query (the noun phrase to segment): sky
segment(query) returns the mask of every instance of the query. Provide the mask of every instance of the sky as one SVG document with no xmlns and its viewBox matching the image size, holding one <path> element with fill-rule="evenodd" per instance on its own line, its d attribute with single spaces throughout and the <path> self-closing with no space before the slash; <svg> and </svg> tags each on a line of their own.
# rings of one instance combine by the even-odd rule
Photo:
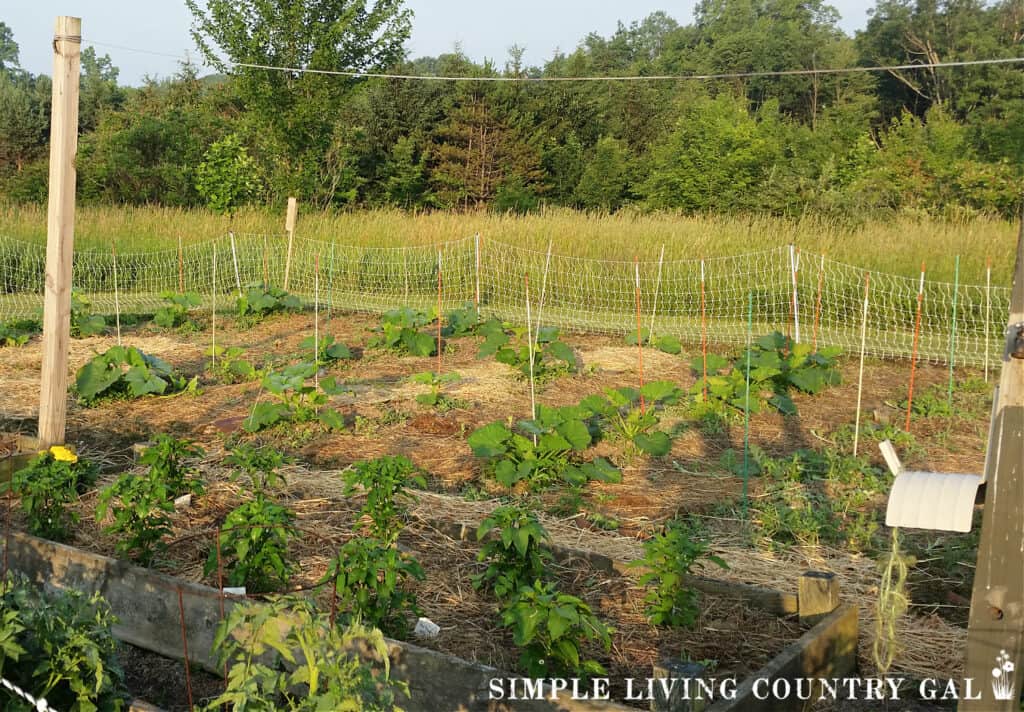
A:
<svg viewBox="0 0 1024 712">
<path fill-rule="evenodd" d="M 661 9 L 684 25 L 692 21 L 694 1 L 634 0 L 624 3 L 601 0 L 519 0 L 515 3 L 474 0 L 407 0 L 406 5 L 415 12 L 411 38 L 407 45 L 411 58 L 450 52 L 458 42 L 467 56 L 478 62 L 490 57 L 502 66 L 512 44 L 526 48 L 526 64 L 540 66 L 558 50 L 570 53 L 590 31 L 608 37 L 621 21 L 627 25 Z M 145 77 L 166 77 L 178 71 L 178 59 L 190 52 L 193 60 L 199 61 L 190 35 L 191 15 L 182 0 L 0 0 L 0 21 L 9 25 L 20 48 L 21 67 L 34 74 L 52 73 L 51 42 L 55 17 L 64 14 L 82 17 L 84 42 L 95 41 L 98 55 L 110 54 L 122 84 L 139 85 Z M 862 0 L 832 0 L 842 18 L 840 25 L 850 35 L 866 25 L 868 9 L 875 3 Z M 140 49 L 171 56 L 156 56 L 98 44 Z"/>
</svg>

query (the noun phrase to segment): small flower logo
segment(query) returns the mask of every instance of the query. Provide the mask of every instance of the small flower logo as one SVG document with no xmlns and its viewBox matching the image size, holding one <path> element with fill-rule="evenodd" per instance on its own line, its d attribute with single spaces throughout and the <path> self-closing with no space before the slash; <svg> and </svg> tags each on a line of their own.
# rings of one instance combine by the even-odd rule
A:
<svg viewBox="0 0 1024 712">
<path fill-rule="evenodd" d="M 996 658 L 996 666 L 992 671 L 992 688 L 994 696 L 997 700 L 1005 701 L 1013 699 L 1014 691 L 1014 678 L 1015 664 L 1011 661 L 1009 656 L 1005 650 L 1001 650 L 999 654 Z"/>
<path fill-rule="evenodd" d="M 75 463 L 78 461 L 78 457 L 65 446 L 58 445 L 50 447 L 49 451 L 55 460 L 64 462 Z"/>
</svg>

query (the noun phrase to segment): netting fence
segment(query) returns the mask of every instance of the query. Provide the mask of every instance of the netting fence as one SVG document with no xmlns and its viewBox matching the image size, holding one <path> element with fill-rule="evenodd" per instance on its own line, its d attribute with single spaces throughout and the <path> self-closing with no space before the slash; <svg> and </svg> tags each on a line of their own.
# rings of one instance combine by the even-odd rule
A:
<svg viewBox="0 0 1024 712">
<path fill-rule="evenodd" d="M 754 335 L 779 330 L 805 341 L 859 352 L 866 270 L 791 248 L 783 247 L 718 258 L 627 261 L 598 260 L 529 249 L 490 238 L 469 237 L 435 246 L 374 247 L 294 237 L 290 262 L 284 235 L 238 235 L 161 250 L 119 253 L 81 249 L 74 254 L 73 284 L 98 313 L 113 314 L 116 300 L 121 313 L 149 314 L 165 304 L 161 292 L 194 291 L 202 296 L 204 309 L 233 310 L 239 290 L 256 281 L 283 286 L 287 274 L 289 291 L 312 303 L 318 268 L 321 306 L 329 310 L 379 312 L 405 305 L 427 310 L 436 306 L 438 270 L 442 272 L 444 309 L 477 303 L 482 314 L 520 322 L 525 319 L 525 276 L 529 274 L 532 308 L 542 310 L 542 323 L 571 331 L 627 333 L 636 329 L 635 293 L 638 271 L 644 324 L 657 335 L 674 335 L 684 342 L 699 343 L 704 322 L 711 343 L 745 344 L 748 302 L 752 295 Z M 948 362 L 953 353 L 957 364 L 983 366 L 1001 352 L 1010 288 L 985 284 L 955 284 L 924 279 L 919 354 L 924 361 Z M 911 357 L 921 280 L 873 271 L 869 272 L 867 353 L 881 357 Z M 0 237 L 0 320 L 41 314 L 44 288 L 45 245 Z"/>
</svg>

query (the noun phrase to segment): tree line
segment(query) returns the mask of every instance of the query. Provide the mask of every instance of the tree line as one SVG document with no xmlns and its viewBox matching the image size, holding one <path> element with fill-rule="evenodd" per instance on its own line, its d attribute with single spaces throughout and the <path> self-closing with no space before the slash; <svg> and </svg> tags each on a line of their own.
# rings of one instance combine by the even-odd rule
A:
<svg viewBox="0 0 1024 712">
<path fill-rule="evenodd" d="M 557 53 L 541 67 L 525 66 L 522 47 L 513 46 L 503 63 L 472 61 L 457 48 L 446 55 L 409 59 L 404 48 L 414 19 L 400 0 L 210 0 L 185 0 L 194 16 L 193 35 L 202 56 L 220 72 L 202 78 L 194 65 L 184 64 L 174 77 L 122 87 L 110 58 L 83 48 L 78 197 L 85 203 L 200 205 L 196 171 L 215 143 L 236 142 L 250 159 L 254 202 L 279 203 L 292 194 L 317 207 L 529 211 L 548 204 L 604 212 L 625 208 L 797 215 L 810 212 L 850 219 L 905 210 L 944 215 L 984 212 L 1010 216 L 1019 208 L 1024 164 L 1024 64 L 818 74 L 812 70 L 1024 57 L 1024 4 L 1017 0 L 878 0 L 864 29 L 851 38 L 839 28 L 837 11 L 819 0 L 700 0 L 688 25 L 660 11 L 605 36 L 589 33 L 570 53 Z M 21 70 L 15 38 L 0 21 L 0 192 L 13 201 L 45 201 L 50 78 Z M 727 79 L 596 82 L 490 82 L 488 77 L 547 78 L 743 73 L 811 69 L 800 75 Z M 465 82 L 376 79 L 240 67 L 235 64 L 472 78 Z"/>
</svg>

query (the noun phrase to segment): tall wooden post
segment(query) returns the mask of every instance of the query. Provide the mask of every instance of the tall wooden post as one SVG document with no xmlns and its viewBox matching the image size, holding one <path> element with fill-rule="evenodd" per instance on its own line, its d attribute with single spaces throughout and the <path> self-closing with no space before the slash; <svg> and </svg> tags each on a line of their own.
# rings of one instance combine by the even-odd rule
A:
<svg viewBox="0 0 1024 712">
<path fill-rule="evenodd" d="M 976 712 L 1018 712 L 1024 685 L 1024 501 L 1024 219 L 1022 215 L 1006 339 L 996 405 L 989 436 L 991 457 L 987 458 L 985 502 L 969 619 L 965 677 L 972 680 L 972 693 L 977 699 L 961 699 L 958 710 Z"/>
<path fill-rule="evenodd" d="M 288 240 L 287 252 L 285 268 L 285 272 L 283 288 L 288 291 L 290 278 L 290 273 L 293 251 L 293 241 L 297 215 L 297 199 L 289 196 L 287 205 L 286 220 L 285 228 Z"/>
<path fill-rule="evenodd" d="M 45 288 L 43 350 L 38 431 L 41 448 L 64 443 L 66 422 L 67 368 L 70 332 L 70 294 L 71 290 L 76 176 L 75 163 L 77 148 L 81 32 L 81 18 L 59 16 L 56 20 L 53 43 L 54 57 L 53 67 Z"/>
</svg>

